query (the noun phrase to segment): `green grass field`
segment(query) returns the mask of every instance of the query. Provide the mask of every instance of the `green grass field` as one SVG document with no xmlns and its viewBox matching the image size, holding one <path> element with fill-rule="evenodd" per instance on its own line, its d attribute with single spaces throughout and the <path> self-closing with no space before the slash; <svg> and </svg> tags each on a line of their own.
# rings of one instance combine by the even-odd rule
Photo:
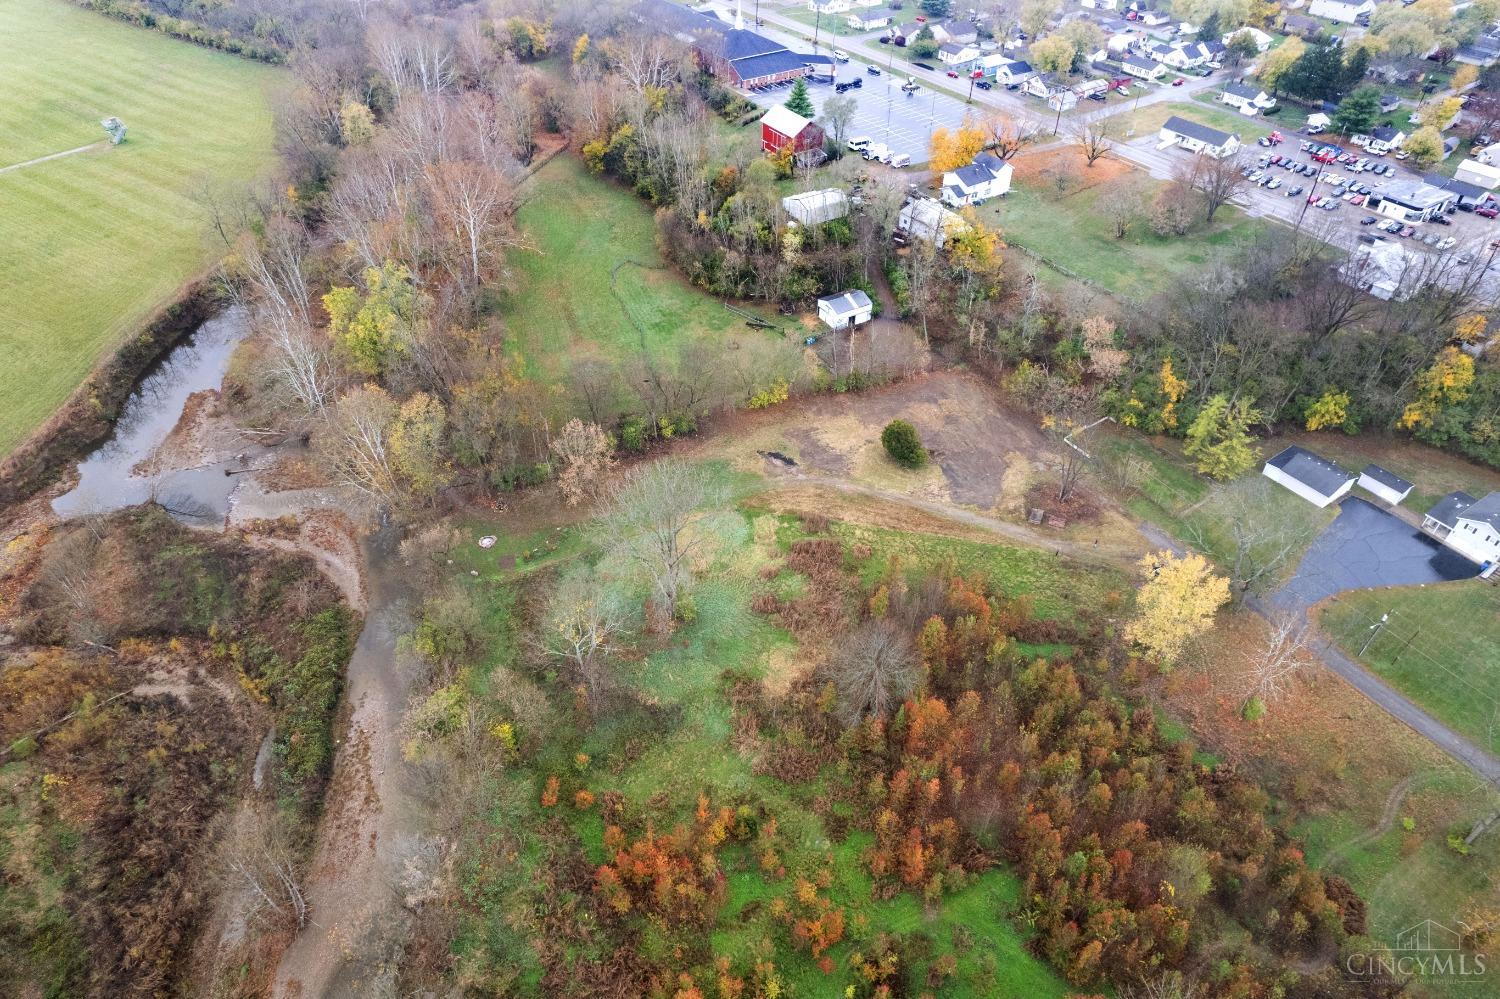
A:
<svg viewBox="0 0 1500 999">
<path fill-rule="evenodd" d="M 630 373 L 644 353 L 657 363 L 672 364 L 684 347 L 695 341 L 779 341 L 775 333 L 751 331 L 719 301 L 691 286 L 666 265 L 656 247 L 656 231 L 651 207 L 628 191 L 589 171 L 581 161 L 565 152 L 541 168 L 523 185 L 519 221 L 536 250 L 513 255 L 514 281 L 502 304 L 508 333 L 529 363 L 554 379 L 564 376 L 570 364 L 591 356 Z M 645 329 L 644 341 L 635 324 Z"/>
<path fill-rule="evenodd" d="M 1370 632 L 1370 626 L 1387 612 L 1391 616 L 1360 660 L 1438 718 L 1482 746 L 1500 750 L 1500 588 L 1478 580 L 1429 586 L 1346 592 L 1324 609 L 1321 618 L 1324 629 L 1353 657 L 1358 654 Z"/>
<path fill-rule="evenodd" d="M 1202 266 L 1216 251 L 1253 238 L 1266 223 L 1246 217 L 1233 208 L 1221 208 L 1213 224 L 1205 228 L 1201 222 L 1185 236 L 1157 236 L 1142 222 L 1135 222 L 1124 239 L 1116 239 L 1112 222 L 1120 207 L 1115 200 L 1117 189 L 1112 181 L 1086 186 L 1074 185 L 1061 192 L 1046 183 L 1018 183 L 1008 195 L 979 209 L 982 218 L 999 225 L 1004 239 L 1117 295 L 1139 300 L 1156 292 L 1186 272 Z M 1140 174 L 1131 180 L 1152 194 L 1163 185 Z"/>
<path fill-rule="evenodd" d="M 1122 117 L 1121 123 L 1137 135 L 1157 132 L 1168 117 L 1177 115 L 1207 126 L 1239 135 L 1242 142 L 1253 146 L 1254 142 L 1282 124 L 1275 116 L 1281 110 L 1276 108 L 1270 121 L 1262 116 L 1248 117 L 1217 101 L 1219 90 L 1211 90 L 1185 101 L 1159 103 Z"/>
<path fill-rule="evenodd" d="M 127 141 L 0 174 L 0 404 L 0 456 L 6 453 L 54 411 L 95 362 L 210 260 L 206 219 L 191 194 L 205 184 L 228 190 L 252 180 L 274 162 L 268 88 L 282 78 L 278 71 L 129 26 L 55 0 L 9 0 L 0 6 L 0 38 L 9 39 L 0 69 L 0 168 L 104 140 L 100 119 L 118 115 L 129 127 Z"/>
</svg>

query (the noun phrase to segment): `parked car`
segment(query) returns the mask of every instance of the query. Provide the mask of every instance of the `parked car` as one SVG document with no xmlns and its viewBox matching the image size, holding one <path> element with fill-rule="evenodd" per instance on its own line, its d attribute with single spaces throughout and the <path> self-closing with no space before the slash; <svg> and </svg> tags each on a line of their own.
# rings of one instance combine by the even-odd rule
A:
<svg viewBox="0 0 1500 999">
<path fill-rule="evenodd" d="M 884 36 L 881 36 L 877 39 L 880 44 L 891 44 L 891 38 L 888 34 Z"/>
<path fill-rule="evenodd" d="M 1282 181 L 1278 178 L 1272 178 L 1266 186 L 1269 190 L 1274 190 L 1282 186 Z"/>
<path fill-rule="evenodd" d="M 928 63 L 919 61 L 912 64 L 919 69 L 930 71 L 935 71 L 935 67 Z"/>
<path fill-rule="evenodd" d="M 1088 95 L 1088 99 L 1099 102 L 1106 102 L 1106 94 L 1097 92 Z"/>
<path fill-rule="evenodd" d="M 832 57 L 839 62 L 846 63 L 850 61 L 850 57 L 848 53 L 840 49 L 832 49 Z"/>
<path fill-rule="evenodd" d="M 1493 219 L 1500 215 L 1500 210 L 1490 205 L 1474 209 L 1474 214 L 1481 216 L 1488 219 Z"/>
<path fill-rule="evenodd" d="M 1372 215 L 1364 217 L 1360 221 L 1360 226 L 1368 226 L 1376 224 L 1378 221 L 1377 217 Z"/>
<path fill-rule="evenodd" d="M 847 145 L 850 150 L 855 151 L 861 151 L 869 147 L 873 141 L 871 137 L 862 135 L 847 140 Z"/>
<path fill-rule="evenodd" d="M 959 73 L 954 70 L 947 70 L 946 75 L 950 78 L 956 79 L 959 78 Z"/>
<path fill-rule="evenodd" d="M 1438 241 L 1435 248 L 1439 250 L 1446 250 L 1456 245 L 1457 241 L 1454 237 L 1449 236 L 1443 238 Z"/>
<path fill-rule="evenodd" d="M 1186 79 L 1182 77 L 1178 77 L 1172 82 L 1171 86 L 1176 87 L 1180 87 L 1186 83 Z"/>
<path fill-rule="evenodd" d="M 1435 246 L 1439 238 L 1436 234 L 1430 233 L 1423 236 L 1421 240 L 1424 245 L 1431 247 Z"/>
<path fill-rule="evenodd" d="M 1416 232 L 1415 227 L 1408 225 L 1400 227 L 1399 234 L 1402 238 L 1411 238 Z"/>
<path fill-rule="evenodd" d="M 1397 151 L 1394 155 L 1397 160 L 1404 160 L 1409 157 L 1409 153 L 1403 150 Z"/>
<path fill-rule="evenodd" d="M 872 65 L 868 65 L 866 71 L 869 75 L 876 76 L 880 76 L 882 72 L 879 67 Z"/>
<path fill-rule="evenodd" d="M 1445 226 L 1452 226 L 1452 221 L 1445 215 L 1434 217 L 1431 221 L 1435 224 Z"/>
<path fill-rule="evenodd" d="M 1304 188 L 1300 186 L 1294 186 L 1289 188 L 1286 194 L 1289 198 L 1303 194 Z"/>
<path fill-rule="evenodd" d="M 889 163 L 890 166 L 897 169 L 907 167 L 911 162 L 911 155 L 904 154 L 898 154 L 890 158 Z"/>
<path fill-rule="evenodd" d="M 836 93 L 841 94 L 849 90 L 862 88 L 862 78 L 856 78 L 852 80 L 838 83 L 835 86 Z"/>
</svg>

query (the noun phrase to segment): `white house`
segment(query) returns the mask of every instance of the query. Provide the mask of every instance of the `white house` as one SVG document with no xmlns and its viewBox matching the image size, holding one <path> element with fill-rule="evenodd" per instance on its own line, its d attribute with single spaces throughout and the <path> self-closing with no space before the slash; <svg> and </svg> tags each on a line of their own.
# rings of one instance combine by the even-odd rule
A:
<svg viewBox="0 0 1500 999">
<path fill-rule="evenodd" d="M 1257 53 L 1264 53 L 1269 49 L 1274 39 L 1267 33 L 1251 26 L 1246 26 L 1221 37 L 1221 41 L 1226 47 L 1236 38 L 1245 37 L 1253 41 Z"/>
<path fill-rule="evenodd" d="M 998 82 L 1005 85 L 1025 83 L 1036 75 L 1036 71 L 1026 62 L 1013 60 L 1004 55 L 992 55 L 986 57 L 982 68 Z"/>
<path fill-rule="evenodd" d="M 1500 492 L 1492 492 L 1479 501 L 1466 493 L 1459 491 L 1447 495 L 1428 511 L 1423 520 L 1422 529 L 1465 557 L 1481 565 L 1500 561 Z"/>
<path fill-rule="evenodd" d="M 1263 468 L 1264 475 L 1316 506 L 1324 508 L 1346 495 L 1354 485 L 1356 476 L 1336 464 L 1297 446 L 1290 446 L 1266 462 Z"/>
<path fill-rule="evenodd" d="M 930 242 L 939 248 L 943 247 L 950 233 L 962 230 L 968 226 L 961 217 L 941 204 L 938 200 L 928 197 L 915 197 L 908 200 L 898 215 L 898 228 L 909 236 Z"/>
<path fill-rule="evenodd" d="M 790 217 L 800 224 L 806 226 L 818 225 L 849 215 L 849 202 L 844 192 L 837 187 L 801 193 L 783 198 L 781 204 Z"/>
<path fill-rule="evenodd" d="M 1135 55 L 1130 55 L 1121 61 L 1122 72 L 1149 81 L 1157 81 L 1168 70 L 1161 63 Z"/>
<path fill-rule="evenodd" d="M 1405 141 L 1406 135 L 1403 131 L 1393 126 L 1381 125 L 1372 129 L 1365 147 L 1369 151 L 1378 155 L 1399 149 Z"/>
<path fill-rule="evenodd" d="M 1013 172 L 1013 166 L 990 153 L 980 153 L 970 165 L 943 174 L 941 199 L 945 204 L 958 208 L 1007 194 L 1011 187 Z"/>
<path fill-rule="evenodd" d="M 1410 493 L 1414 487 L 1412 483 L 1377 465 L 1371 464 L 1365 467 L 1360 474 L 1358 481 L 1359 486 L 1392 506 L 1399 505 Z"/>
<path fill-rule="evenodd" d="M 1316 132 L 1325 130 L 1331 125 L 1331 118 L 1326 114 L 1322 112 L 1315 112 L 1307 116 L 1307 125 L 1309 129 L 1309 134 L 1315 134 Z"/>
<path fill-rule="evenodd" d="M 1157 56 L 1162 63 L 1177 69 L 1191 69 L 1213 63 L 1223 51 L 1221 43 L 1215 42 L 1211 43 L 1196 41 L 1184 43 L 1176 43 Z"/>
<path fill-rule="evenodd" d="M 1492 190 L 1500 185 L 1500 166 L 1491 165 L 1471 159 L 1465 159 L 1458 165 L 1453 178 L 1488 190 Z"/>
<path fill-rule="evenodd" d="M 897 13 L 887 8 L 881 9 L 855 10 L 848 15 L 846 22 L 851 29 L 857 31 L 869 31 L 890 26 Z"/>
<path fill-rule="evenodd" d="M 1143 24 L 1149 27 L 1157 27 L 1165 24 L 1170 21 L 1170 16 L 1166 13 L 1154 10 L 1140 12 L 1139 21 Z"/>
<path fill-rule="evenodd" d="M 1319 0 L 1311 0 L 1307 13 L 1313 17 L 1322 18 L 1348 24 L 1353 24 L 1362 17 L 1374 13 L 1376 6 L 1374 0 Z"/>
<path fill-rule="evenodd" d="M 1174 115 L 1168 118 L 1160 128 L 1158 148 L 1163 149 L 1176 145 L 1195 153 L 1204 154 L 1220 159 L 1234 154 L 1240 147 L 1239 137 Z"/>
<path fill-rule="evenodd" d="M 1259 87 L 1236 83 L 1227 83 L 1220 97 L 1221 102 L 1235 108 L 1245 115 L 1254 115 L 1275 106 L 1276 100 Z"/>
<path fill-rule="evenodd" d="M 808 10 L 816 13 L 833 14 L 846 13 L 854 7 L 852 0 L 808 0 Z"/>
<path fill-rule="evenodd" d="M 833 296 L 823 297 L 817 300 L 818 313 L 820 320 L 833 329 L 842 329 L 859 325 L 870 320 L 872 316 L 872 303 L 865 291 L 854 289 Z"/>
<path fill-rule="evenodd" d="M 1375 208 L 1377 213 L 1402 222 L 1417 222 L 1426 221 L 1446 212 L 1449 206 L 1455 204 L 1460 197 L 1459 193 L 1438 187 L 1421 180 L 1398 179 L 1375 190 L 1374 195 L 1381 200 Z"/>
<path fill-rule="evenodd" d="M 1052 109 L 1066 111 L 1071 109 L 1077 105 L 1078 95 L 1070 88 L 1058 82 L 1050 74 L 1034 75 L 1023 84 L 1022 92 L 1030 96 L 1044 99 Z"/>
<path fill-rule="evenodd" d="M 938 49 L 938 57 L 940 61 L 954 68 L 961 69 L 966 68 L 981 56 L 980 50 L 972 45 L 962 45 L 954 43 L 945 43 Z"/>
<path fill-rule="evenodd" d="M 977 27 L 970 21 L 950 20 L 931 25 L 934 38 L 941 43 L 972 44 L 978 41 Z"/>
<path fill-rule="evenodd" d="M 1500 166 L 1500 143 L 1495 143 L 1484 148 L 1474 155 L 1474 159 L 1483 164 L 1491 166 Z"/>
</svg>

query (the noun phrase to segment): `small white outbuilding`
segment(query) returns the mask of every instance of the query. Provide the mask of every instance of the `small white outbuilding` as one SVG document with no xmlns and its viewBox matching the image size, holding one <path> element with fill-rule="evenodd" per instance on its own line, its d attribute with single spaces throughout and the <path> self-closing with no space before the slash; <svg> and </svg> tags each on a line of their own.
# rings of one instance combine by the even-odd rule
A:
<svg viewBox="0 0 1500 999">
<path fill-rule="evenodd" d="M 1371 463 L 1363 469 L 1358 479 L 1359 486 L 1392 506 L 1400 504 L 1410 493 L 1414 487 L 1412 483 L 1377 465 Z"/>
<path fill-rule="evenodd" d="M 1262 474 L 1318 507 L 1324 508 L 1346 495 L 1355 484 L 1356 476 L 1340 466 L 1298 446 L 1290 446 L 1266 462 Z"/>
<path fill-rule="evenodd" d="M 817 301 L 819 319 L 832 329 L 841 329 L 857 326 L 871 319 L 873 308 L 871 300 L 863 290 L 853 289 L 833 296 L 821 297 Z"/>
</svg>

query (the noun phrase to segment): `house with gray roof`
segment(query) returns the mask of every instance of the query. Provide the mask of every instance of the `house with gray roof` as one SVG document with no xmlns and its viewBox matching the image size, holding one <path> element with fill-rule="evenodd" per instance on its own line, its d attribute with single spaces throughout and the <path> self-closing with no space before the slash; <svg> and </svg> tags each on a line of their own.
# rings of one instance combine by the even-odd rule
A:
<svg viewBox="0 0 1500 999">
<path fill-rule="evenodd" d="M 819 298 L 817 304 L 819 319 L 833 329 L 843 329 L 859 325 L 870 320 L 873 313 L 873 304 L 864 290 L 852 289 L 836 295 Z"/>
<path fill-rule="evenodd" d="M 1275 106 L 1276 100 L 1263 89 L 1253 85 L 1232 82 L 1225 84 L 1220 99 L 1221 103 L 1234 107 L 1243 114 L 1254 115 Z"/>
<path fill-rule="evenodd" d="M 1422 525 L 1423 530 L 1466 558 L 1482 566 L 1500 562 L 1500 491 L 1492 492 L 1479 501 L 1463 491 L 1456 491 L 1445 496 L 1426 513 Z"/>
<path fill-rule="evenodd" d="M 943 174 L 943 184 L 941 196 L 943 203 L 955 208 L 976 204 L 991 198 L 1003 196 L 1010 190 L 1013 173 L 1012 165 L 989 153 L 979 153 L 971 164 Z"/>
<path fill-rule="evenodd" d="M 1241 147 L 1238 136 L 1174 115 L 1166 120 L 1160 130 L 1158 148 L 1163 149 L 1176 145 L 1195 153 L 1208 155 L 1220 159 L 1234 154 Z"/>
<path fill-rule="evenodd" d="M 1264 475 L 1316 506 L 1323 508 L 1347 495 L 1355 483 L 1356 476 L 1335 463 L 1295 445 L 1287 448 L 1267 461 L 1262 469 Z"/>
</svg>

